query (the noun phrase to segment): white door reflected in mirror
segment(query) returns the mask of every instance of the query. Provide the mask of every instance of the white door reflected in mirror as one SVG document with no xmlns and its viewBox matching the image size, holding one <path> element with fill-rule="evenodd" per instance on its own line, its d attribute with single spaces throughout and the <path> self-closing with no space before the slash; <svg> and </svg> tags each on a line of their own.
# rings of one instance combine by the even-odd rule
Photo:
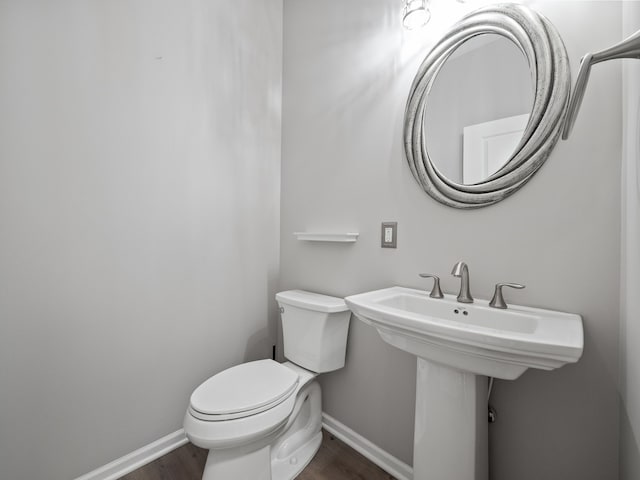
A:
<svg viewBox="0 0 640 480">
<path fill-rule="evenodd" d="M 499 170 L 515 151 L 521 140 L 529 118 L 529 114 L 523 114 L 468 126 L 463 128 L 463 152 L 462 179 L 464 184 L 469 185 L 484 181 Z"/>
</svg>

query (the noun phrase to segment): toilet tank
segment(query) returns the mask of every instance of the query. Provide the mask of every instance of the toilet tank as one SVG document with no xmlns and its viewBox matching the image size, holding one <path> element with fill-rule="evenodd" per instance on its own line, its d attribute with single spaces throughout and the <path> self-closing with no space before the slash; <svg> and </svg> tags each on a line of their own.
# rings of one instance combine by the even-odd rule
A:
<svg viewBox="0 0 640 480">
<path fill-rule="evenodd" d="M 328 372 L 344 367 L 348 330 L 351 313 L 343 299 L 300 290 L 291 290 L 276 294 L 276 299 L 280 307 L 284 345 L 284 356 L 292 362 L 308 370 L 318 373 Z"/>
</svg>

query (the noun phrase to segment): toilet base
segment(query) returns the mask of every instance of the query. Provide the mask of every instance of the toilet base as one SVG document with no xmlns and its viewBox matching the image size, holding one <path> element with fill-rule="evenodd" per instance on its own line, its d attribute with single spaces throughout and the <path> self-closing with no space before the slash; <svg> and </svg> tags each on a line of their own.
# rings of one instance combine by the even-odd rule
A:
<svg viewBox="0 0 640 480">
<path fill-rule="evenodd" d="M 270 459 L 270 447 L 267 445 L 259 449 L 249 452 L 244 449 L 210 450 L 207 459 L 203 475 L 202 480 L 230 480 L 237 479 L 266 480 L 272 480 L 270 469 L 268 467 Z"/>
<path fill-rule="evenodd" d="M 291 454 L 287 458 L 277 459 L 271 459 L 271 471 L 272 475 L 271 480 L 291 480 L 301 473 L 304 469 L 312 460 L 319 449 L 322 442 L 322 431 L 315 434 L 307 443 Z"/>
<path fill-rule="evenodd" d="M 210 450 L 203 475 L 202 480 L 236 480 L 240 479 L 263 480 L 293 480 L 311 461 L 317 452 L 322 442 L 321 421 L 321 391 L 318 383 L 314 381 L 301 388 L 292 413 L 288 421 L 273 440 L 265 439 L 256 444 L 220 450 Z"/>
</svg>

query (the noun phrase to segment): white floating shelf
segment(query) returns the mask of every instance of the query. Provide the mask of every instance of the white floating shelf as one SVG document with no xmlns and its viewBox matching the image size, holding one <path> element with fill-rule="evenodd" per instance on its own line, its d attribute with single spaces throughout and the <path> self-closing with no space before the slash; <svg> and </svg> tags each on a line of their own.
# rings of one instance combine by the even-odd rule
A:
<svg viewBox="0 0 640 480">
<path fill-rule="evenodd" d="M 298 240 L 303 241 L 328 242 L 333 242 L 352 243 L 356 241 L 360 233 L 325 233 L 303 232 L 294 232 L 294 234 Z"/>
</svg>

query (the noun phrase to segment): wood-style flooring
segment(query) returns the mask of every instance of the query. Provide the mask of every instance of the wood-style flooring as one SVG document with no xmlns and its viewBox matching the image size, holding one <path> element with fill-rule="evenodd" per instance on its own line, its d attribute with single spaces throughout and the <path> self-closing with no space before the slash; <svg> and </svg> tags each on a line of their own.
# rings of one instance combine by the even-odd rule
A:
<svg viewBox="0 0 640 480">
<path fill-rule="evenodd" d="M 333 436 L 323 430 L 323 442 L 316 456 L 297 478 L 297 480 L 394 480 L 394 478 L 364 457 Z M 208 452 L 189 443 L 121 478 L 121 480 L 201 480 Z"/>
</svg>

